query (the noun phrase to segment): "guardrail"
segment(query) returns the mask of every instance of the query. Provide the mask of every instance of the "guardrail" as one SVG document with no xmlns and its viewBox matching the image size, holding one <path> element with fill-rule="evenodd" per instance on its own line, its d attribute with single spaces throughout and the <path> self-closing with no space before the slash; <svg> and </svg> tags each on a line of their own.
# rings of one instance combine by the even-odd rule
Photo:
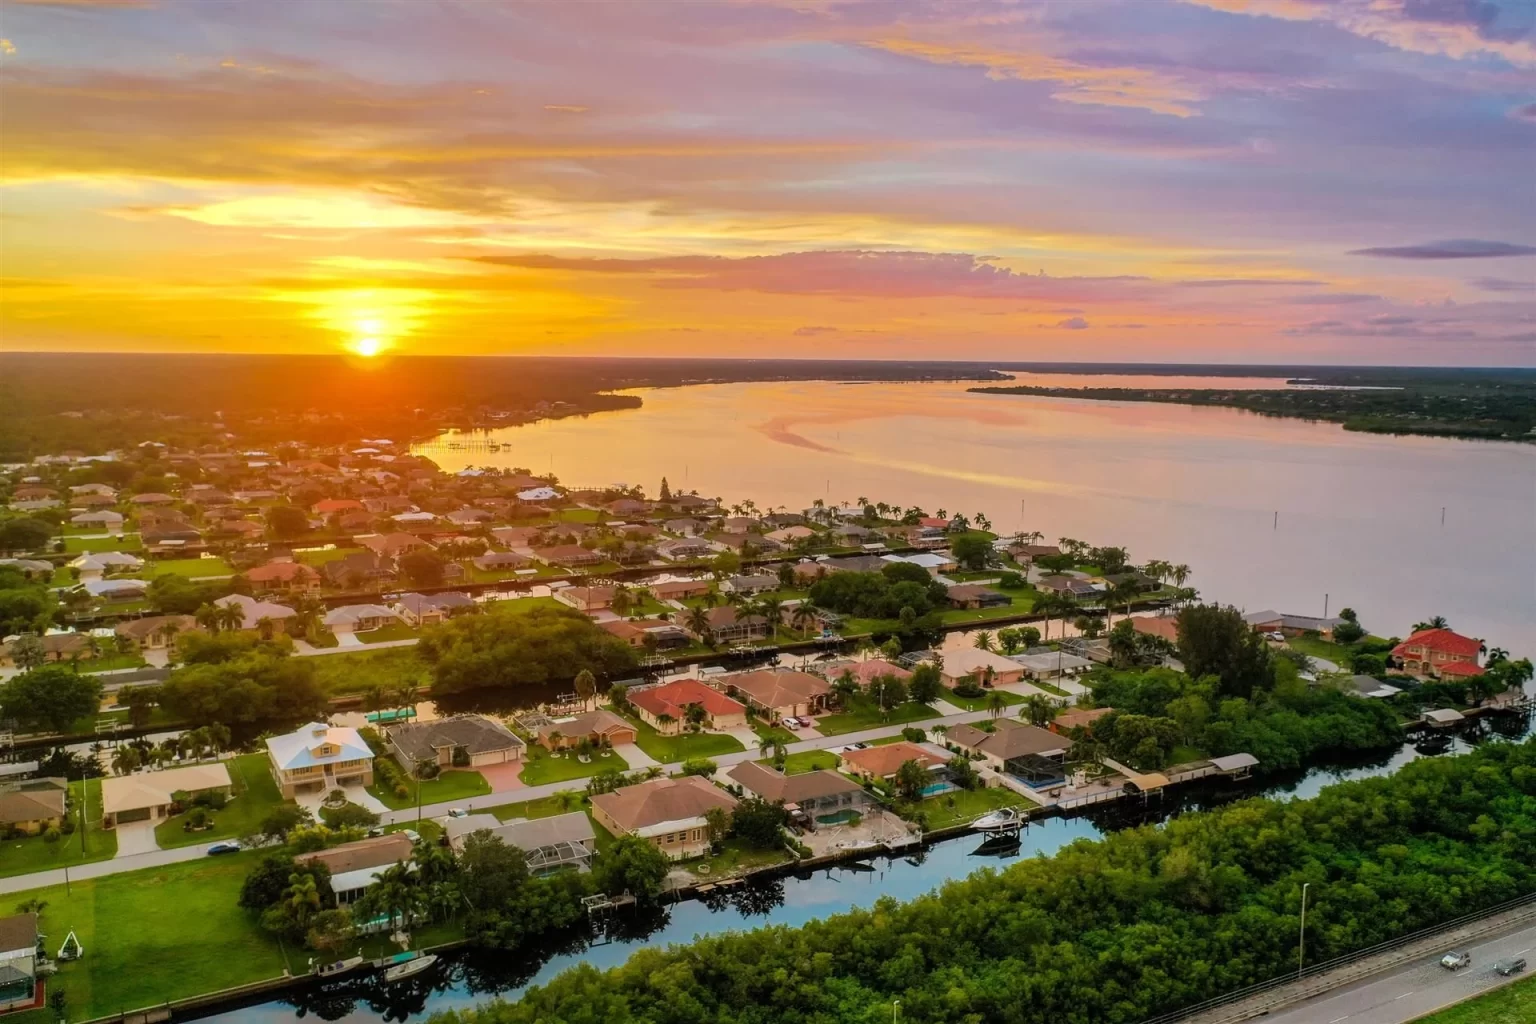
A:
<svg viewBox="0 0 1536 1024">
<path fill-rule="evenodd" d="M 1144 1020 L 1141 1024 L 1175 1024 L 1202 1013 L 1305 979 L 1315 977 L 1370 957 L 1420 941 L 1476 921 L 1525 906 L 1536 906 L 1536 892 L 1394 938 L 1375 945 L 1308 966 L 1301 970 L 1250 985 L 1187 1007 Z"/>
</svg>

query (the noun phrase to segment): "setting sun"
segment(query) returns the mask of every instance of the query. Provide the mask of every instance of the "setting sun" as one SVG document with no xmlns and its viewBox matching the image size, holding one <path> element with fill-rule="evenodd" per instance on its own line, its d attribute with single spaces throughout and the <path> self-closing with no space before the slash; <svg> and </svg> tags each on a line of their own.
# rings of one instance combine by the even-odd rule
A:
<svg viewBox="0 0 1536 1024">
<path fill-rule="evenodd" d="M 356 339 L 347 346 L 355 354 L 367 358 L 377 356 L 382 350 L 383 346 L 379 339 L 374 337 L 365 337 Z"/>
</svg>

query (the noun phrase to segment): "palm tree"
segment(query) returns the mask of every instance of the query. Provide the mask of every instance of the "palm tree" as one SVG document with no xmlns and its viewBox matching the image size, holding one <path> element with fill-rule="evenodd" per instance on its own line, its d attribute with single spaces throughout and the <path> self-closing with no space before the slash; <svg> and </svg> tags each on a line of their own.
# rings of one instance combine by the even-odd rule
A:
<svg viewBox="0 0 1536 1024">
<path fill-rule="evenodd" d="M 707 611 L 701 606 L 694 606 L 689 611 L 684 621 L 685 627 L 701 640 L 710 632 L 710 621 Z"/>
<path fill-rule="evenodd" d="M 1186 564 L 1179 564 L 1173 566 L 1170 571 L 1169 576 L 1174 582 L 1176 586 L 1182 588 L 1185 582 L 1189 577 L 1191 573 L 1190 567 Z"/>
<path fill-rule="evenodd" d="M 993 718 L 996 718 L 1008 707 L 1007 700 L 1001 691 L 993 690 L 989 695 L 986 702 L 987 710 L 991 712 Z"/>
<path fill-rule="evenodd" d="M 237 631 L 243 626 L 245 617 L 245 610 L 243 606 L 236 602 L 231 601 L 219 607 L 218 613 L 220 626 L 230 631 Z"/>
<path fill-rule="evenodd" d="M 1440 615 L 1436 615 L 1426 621 L 1417 623 L 1413 626 L 1413 631 L 1416 632 L 1433 629 L 1450 629 L 1449 624 L 1446 618 Z"/>
<path fill-rule="evenodd" d="M 685 721 L 690 732 L 697 733 L 701 731 L 705 722 L 708 717 L 708 713 L 702 705 L 693 703 L 686 706 L 685 713 Z"/>
<path fill-rule="evenodd" d="M 907 800 L 915 801 L 920 798 L 922 791 L 928 780 L 928 774 L 916 760 L 906 760 L 899 766 L 893 780 L 898 792 Z"/>
<path fill-rule="evenodd" d="M 262 640 L 272 640 L 276 626 L 276 621 L 269 616 L 261 616 L 257 621 L 255 625 Z"/>
<path fill-rule="evenodd" d="M 977 633 L 974 638 L 973 643 L 974 648 L 990 652 L 994 650 L 994 640 L 993 635 L 990 631 L 982 630 Z"/>
<path fill-rule="evenodd" d="M 1042 694 L 1030 694 L 1025 700 L 1020 709 L 1019 717 L 1028 721 L 1037 727 L 1046 725 L 1053 718 L 1053 709 L 1051 704 Z"/>
<path fill-rule="evenodd" d="M 140 766 L 141 760 L 139 750 L 127 744 L 116 747 L 111 760 L 111 765 L 114 772 L 119 775 L 125 775 L 130 773 Z"/>
<path fill-rule="evenodd" d="M 664 735 L 669 734 L 669 730 L 672 725 L 676 723 L 677 719 L 669 713 L 664 712 L 656 716 L 658 728 L 658 731 Z"/>
<path fill-rule="evenodd" d="M 576 676 L 574 680 L 575 693 L 580 697 L 584 705 L 592 699 L 596 692 L 596 681 L 592 671 L 583 668 Z"/>
<path fill-rule="evenodd" d="M 197 624 L 212 634 L 216 634 L 219 630 L 223 621 L 220 607 L 205 603 L 197 608 L 193 616 Z"/>
<path fill-rule="evenodd" d="M 777 630 L 778 625 L 782 621 L 783 601 L 777 597 L 765 596 L 756 602 L 755 611 L 766 619 L 770 639 Z"/>
<path fill-rule="evenodd" d="M 629 590 L 622 586 L 617 586 L 611 602 L 611 607 L 614 613 L 620 617 L 626 617 L 634 607 L 635 599 Z"/>
<path fill-rule="evenodd" d="M 314 875 L 306 872 L 302 874 L 296 872 L 289 876 L 289 886 L 283 892 L 282 903 L 292 919 L 301 929 L 306 928 L 313 916 L 320 911 L 322 903 L 317 887 Z"/>
<path fill-rule="evenodd" d="M 810 627 L 816 623 L 819 611 L 810 599 L 806 598 L 796 605 L 791 612 L 790 619 L 792 627 L 798 630 L 803 634 L 808 634 Z"/>
</svg>

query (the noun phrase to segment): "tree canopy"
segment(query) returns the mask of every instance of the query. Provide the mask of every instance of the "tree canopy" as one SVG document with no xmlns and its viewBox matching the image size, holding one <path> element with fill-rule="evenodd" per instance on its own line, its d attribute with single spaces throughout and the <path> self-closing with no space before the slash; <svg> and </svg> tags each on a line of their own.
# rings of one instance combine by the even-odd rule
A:
<svg viewBox="0 0 1536 1024">
<path fill-rule="evenodd" d="M 21 674 L 0 685 L 0 717 L 14 718 L 24 727 L 41 729 L 54 733 L 65 733 L 75 721 L 95 715 L 99 709 L 103 691 L 100 680 L 94 676 L 78 673 L 70 667 L 59 665 L 47 665 Z"/>
<path fill-rule="evenodd" d="M 1274 684 L 1274 670 L 1265 639 L 1246 622 L 1237 608 L 1206 604 L 1186 606 L 1177 616 L 1178 656 L 1190 675 L 1197 678 L 1209 675 L 1219 678 L 1221 694 L 1248 698 L 1256 688 L 1268 688 Z"/>
<path fill-rule="evenodd" d="M 434 694 L 458 693 L 481 689 L 514 687 L 572 680 L 580 671 L 589 671 L 597 678 L 612 678 L 632 670 L 637 663 L 635 651 L 572 608 L 537 608 L 520 615 L 506 612 L 456 618 L 424 632 L 417 651 L 432 670 Z"/>
<path fill-rule="evenodd" d="M 947 606 L 947 593 L 943 584 L 939 583 L 920 567 L 904 564 L 893 564 L 878 572 L 835 572 L 812 583 L 808 596 L 817 606 L 864 618 L 899 619 L 904 608 L 910 608 L 917 617 Z"/>
</svg>

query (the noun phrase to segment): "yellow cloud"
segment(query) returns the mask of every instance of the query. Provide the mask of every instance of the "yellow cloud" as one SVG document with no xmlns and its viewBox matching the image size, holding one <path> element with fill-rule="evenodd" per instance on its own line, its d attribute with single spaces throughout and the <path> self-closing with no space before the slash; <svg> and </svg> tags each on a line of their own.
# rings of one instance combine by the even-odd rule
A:
<svg viewBox="0 0 1536 1024">
<path fill-rule="evenodd" d="M 547 104 L 542 108 L 546 111 L 558 113 L 584 113 L 590 110 L 590 106 L 580 105 Z"/>
<path fill-rule="evenodd" d="M 353 194 L 337 193 L 299 193 L 295 194 L 248 196 L 196 205 L 183 205 L 133 210 L 136 214 L 156 213 L 220 227 L 264 228 L 271 227 L 334 230 L 362 230 L 416 228 L 439 228 L 469 223 L 463 216 L 446 211 L 391 203 Z"/>
<path fill-rule="evenodd" d="M 0 38 L 0 54 L 9 55 L 14 55 L 17 51 L 15 46 L 9 38 Z"/>
<path fill-rule="evenodd" d="M 935 43 L 903 38 L 871 40 L 867 45 L 894 54 L 916 58 L 930 63 L 985 67 L 990 78 L 1057 83 L 1051 97 L 1060 101 L 1083 104 L 1131 107 L 1179 117 L 1195 116 L 1198 112 L 1190 104 L 1205 98 L 1201 92 L 1169 75 L 1141 68 L 1092 66 L 1038 52 L 997 50 L 978 46 Z"/>
</svg>

